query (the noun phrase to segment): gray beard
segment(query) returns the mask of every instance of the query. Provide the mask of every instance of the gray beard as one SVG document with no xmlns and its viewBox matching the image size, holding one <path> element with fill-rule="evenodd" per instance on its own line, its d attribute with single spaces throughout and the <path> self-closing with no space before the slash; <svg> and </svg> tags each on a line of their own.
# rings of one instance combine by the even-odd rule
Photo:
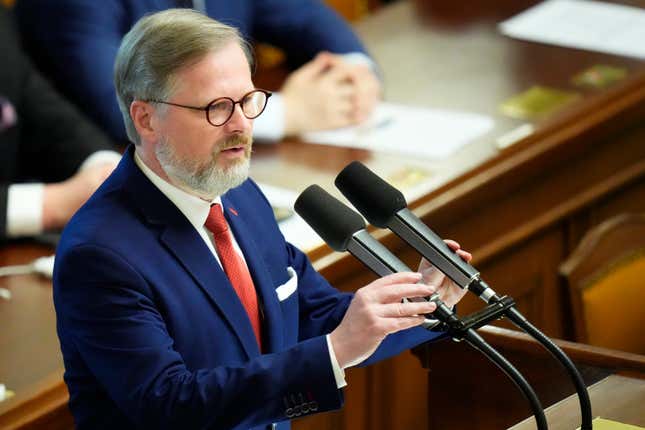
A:
<svg viewBox="0 0 645 430">
<path fill-rule="evenodd" d="M 218 169 L 215 154 L 205 163 L 195 160 L 183 159 L 177 156 L 173 146 L 163 137 L 156 146 L 155 151 L 156 156 L 162 168 L 174 184 L 188 192 L 210 200 L 225 193 L 229 190 L 240 185 L 248 178 L 250 162 L 248 157 L 226 169 Z"/>
</svg>

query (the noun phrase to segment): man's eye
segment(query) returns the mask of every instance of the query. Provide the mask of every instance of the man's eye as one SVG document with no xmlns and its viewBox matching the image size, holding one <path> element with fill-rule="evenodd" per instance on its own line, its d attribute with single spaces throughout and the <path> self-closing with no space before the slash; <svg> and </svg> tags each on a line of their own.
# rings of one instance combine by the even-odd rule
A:
<svg viewBox="0 0 645 430">
<path fill-rule="evenodd" d="M 215 112 L 226 111 L 230 110 L 230 103 L 229 103 L 225 101 L 221 101 L 223 102 L 218 102 L 213 104 L 210 106 L 210 110 Z"/>
</svg>

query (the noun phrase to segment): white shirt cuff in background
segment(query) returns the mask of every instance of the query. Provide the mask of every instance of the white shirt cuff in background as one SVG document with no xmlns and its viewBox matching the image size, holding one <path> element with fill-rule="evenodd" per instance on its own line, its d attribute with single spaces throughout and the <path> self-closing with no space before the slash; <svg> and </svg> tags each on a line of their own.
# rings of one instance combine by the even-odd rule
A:
<svg viewBox="0 0 645 430">
<path fill-rule="evenodd" d="M 115 151 L 107 150 L 101 150 L 95 152 L 86 158 L 79 168 L 79 172 L 90 167 L 106 163 L 117 163 L 122 159 L 122 155 Z"/>
<path fill-rule="evenodd" d="M 267 140 L 267 143 L 275 143 L 284 137 L 285 119 L 285 110 L 283 100 L 279 92 L 273 92 L 272 96 L 268 100 L 267 105 L 263 113 L 254 120 L 254 137 L 258 139 Z"/>
<path fill-rule="evenodd" d="M 16 238 L 16 237 L 36 235 L 42 233 L 43 227 L 43 217 L 44 183 L 28 183 L 26 184 L 13 184 L 8 187 L 7 210 L 7 219 L 6 232 L 8 237 Z"/>
<path fill-rule="evenodd" d="M 327 335 L 326 338 L 327 343 L 331 362 L 336 384 L 338 389 L 344 388 L 347 384 L 345 378 L 345 372 L 340 366 L 335 355 L 330 339 L 330 335 Z"/>
<path fill-rule="evenodd" d="M 344 61 L 350 64 L 363 64 L 367 65 L 374 70 L 376 70 L 376 65 L 372 59 L 364 53 L 360 52 L 350 52 L 352 53 L 340 54 Z"/>
</svg>

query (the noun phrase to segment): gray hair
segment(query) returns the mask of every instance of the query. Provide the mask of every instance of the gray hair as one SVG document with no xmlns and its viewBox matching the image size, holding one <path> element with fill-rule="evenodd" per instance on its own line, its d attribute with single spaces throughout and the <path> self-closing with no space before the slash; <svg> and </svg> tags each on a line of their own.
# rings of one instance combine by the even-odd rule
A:
<svg viewBox="0 0 645 430">
<path fill-rule="evenodd" d="M 219 22 L 191 9 L 171 9 L 148 15 L 139 20 L 125 36 L 122 41 L 116 57 L 114 72 L 114 80 L 119 107 L 123 116 L 128 137 L 136 144 L 140 144 L 140 139 L 130 115 L 130 105 L 135 100 L 167 100 L 172 95 L 175 85 L 175 74 L 182 68 L 198 62 L 211 52 L 215 52 L 233 41 L 237 42 L 245 53 L 251 67 L 253 60 L 250 46 L 235 28 Z"/>
</svg>

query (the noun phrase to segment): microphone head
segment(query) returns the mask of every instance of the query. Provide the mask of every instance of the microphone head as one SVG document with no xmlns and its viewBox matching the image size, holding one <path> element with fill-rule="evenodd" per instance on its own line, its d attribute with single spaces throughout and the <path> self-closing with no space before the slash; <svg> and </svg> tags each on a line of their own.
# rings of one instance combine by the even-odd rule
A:
<svg viewBox="0 0 645 430">
<path fill-rule="evenodd" d="M 353 234 L 365 228 L 365 222 L 361 216 L 325 191 L 319 185 L 311 185 L 300 194 L 294 205 L 295 210 L 318 234 L 332 249 L 341 252 L 346 251 Z"/>
<path fill-rule="evenodd" d="M 342 193 L 359 211 L 371 224 L 381 228 L 385 228 L 398 211 L 407 207 L 407 203 L 402 193 L 377 175 L 360 162 L 354 161 L 344 168 L 335 179 L 335 185 Z"/>
</svg>

